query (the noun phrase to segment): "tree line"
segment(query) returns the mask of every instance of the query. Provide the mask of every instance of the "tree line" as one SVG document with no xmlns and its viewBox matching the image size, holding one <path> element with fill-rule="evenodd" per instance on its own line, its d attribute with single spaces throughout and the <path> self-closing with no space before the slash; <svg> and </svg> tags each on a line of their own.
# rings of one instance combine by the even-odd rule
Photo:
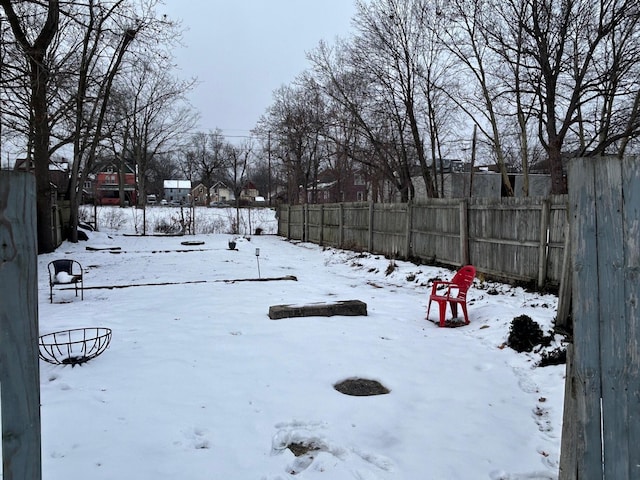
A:
<svg viewBox="0 0 640 480">
<path fill-rule="evenodd" d="M 97 162 L 108 157 L 132 163 L 138 171 L 139 191 L 145 191 L 146 171 L 171 156 L 181 143 L 183 133 L 194 127 L 197 115 L 184 97 L 195 84 L 195 80 L 183 80 L 174 75 L 171 50 L 180 40 L 182 26 L 158 12 L 159 1 L 147 0 L 140 2 L 125 0 L 89 0 L 82 2 L 57 0 L 37 1 L 18 1 L 1 0 L 2 16 L 0 20 L 0 86 L 2 93 L 2 140 L 20 145 L 27 164 L 35 174 L 38 245 L 39 253 L 54 251 L 56 247 L 52 229 L 53 195 L 49 172 L 50 158 L 61 157 L 70 159 L 70 179 L 67 192 L 62 192 L 69 201 L 71 209 L 70 225 L 66 232 L 72 241 L 77 241 L 78 210 L 82 197 L 82 189 Z"/>
<path fill-rule="evenodd" d="M 277 193 L 288 203 L 313 201 L 320 179 L 328 175 L 339 185 L 356 176 L 366 179 L 367 198 L 378 202 L 388 195 L 389 184 L 403 202 L 416 197 L 416 178 L 422 182 L 429 198 L 444 195 L 443 159 L 464 159 L 472 170 L 476 163 L 492 164 L 502 177 L 504 193 L 514 195 L 509 172 L 524 173 L 523 195 L 528 195 L 528 173 L 543 170 L 551 173 L 552 193 L 566 193 L 565 168 L 568 157 L 637 154 L 640 119 L 640 4 L 633 0 L 357 0 L 350 36 L 320 43 L 307 54 L 309 67 L 294 79 L 274 91 L 272 101 L 248 138 L 231 143 L 219 129 L 193 133 L 198 116 L 185 97 L 198 81 L 175 76 L 172 49 L 180 42 L 182 25 L 160 13 L 160 0 L 28 0 L 22 1 L 0 0 L 0 76 L 2 141 L 25 143 L 24 153 L 36 176 L 39 253 L 55 250 L 52 229 L 52 196 L 48 165 L 53 156 L 71 157 L 71 177 L 66 195 L 72 208 L 68 239 L 77 241 L 78 210 L 84 184 L 99 160 L 109 158 L 135 166 L 141 201 L 146 193 L 160 193 L 162 180 L 179 176 L 209 185 L 221 180 L 238 194 L 250 178 L 269 199 Z"/>
<path fill-rule="evenodd" d="M 351 36 L 331 42 L 323 41 L 308 55 L 309 67 L 292 82 L 274 92 L 273 102 L 255 127 L 261 138 L 270 137 L 270 148 L 286 181 L 290 200 L 311 198 L 320 172 L 333 171 L 336 179 L 344 178 L 344 173 L 355 170 L 367 176 L 371 200 L 381 199 L 384 183 L 393 185 L 404 202 L 415 197 L 415 177 L 423 180 L 428 197 L 442 196 L 444 184 L 442 158 L 462 158 L 473 168 L 475 162 L 491 163 L 502 176 L 503 189 L 509 196 L 515 194 L 508 173 L 524 173 L 524 195 L 528 195 L 528 178 L 530 171 L 550 172 L 553 194 L 566 193 L 565 166 L 569 157 L 637 154 L 640 129 L 640 2 L 627 0 L 357 0 Z"/>
</svg>

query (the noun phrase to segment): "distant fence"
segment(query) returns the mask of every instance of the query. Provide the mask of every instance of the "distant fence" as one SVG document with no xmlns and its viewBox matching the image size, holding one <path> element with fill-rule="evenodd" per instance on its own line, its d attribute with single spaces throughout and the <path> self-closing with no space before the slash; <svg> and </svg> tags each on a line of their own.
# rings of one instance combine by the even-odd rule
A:
<svg viewBox="0 0 640 480">
<path fill-rule="evenodd" d="M 464 264 L 473 264 L 479 272 L 505 281 L 535 283 L 538 287 L 559 286 L 562 280 L 565 240 L 568 235 L 567 196 L 490 199 L 469 198 L 463 199 L 435 199 L 413 204 L 352 203 L 281 206 L 278 213 L 278 234 L 291 239 L 306 241 L 332 247 L 367 251 L 403 259 L 417 259 L 423 262 L 443 264 L 456 268 Z"/>
</svg>

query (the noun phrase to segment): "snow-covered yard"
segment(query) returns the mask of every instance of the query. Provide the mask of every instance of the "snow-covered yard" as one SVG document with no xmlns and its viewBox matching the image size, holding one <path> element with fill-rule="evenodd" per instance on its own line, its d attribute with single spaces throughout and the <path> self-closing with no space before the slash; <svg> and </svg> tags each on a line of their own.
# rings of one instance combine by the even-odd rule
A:
<svg viewBox="0 0 640 480">
<path fill-rule="evenodd" d="M 74 368 L 41 362 L 41 391 L 43 476 L 44 480 L 73 479 L 205 480 L 218 479 L 481 479 L 557 479 L 565 366 L 538 367 L 539 353 L 518 353 L 505 345 L 512 319 L 525 313 L 548 331 L 556 312 L 557 297 L 476 279 L 469 293 L 471 325 L 458 328 L 440 328 L 425 319 L 430 281 L 451 278 L 453 271 L 302 243 L 289 242 L 273 235 L 234 236 L 223 232 L 180 237 L 129 236 L 133 229 L 124 224 L 117 229 L 91 233 L 89 241 L 62 245 L 55 253 L 38 256 L 40 334 L 80 327 L 108 327 L 114 332 L 110 347 L 100 356 Z M 368 316 L 305 317 L 271 320 L 268 316 L 269 306 L 357 299 L 367 303 Z M 83 302 L 72 290 L 54 289 L 54 303 L 49 303 L 47 263 L 56 258 L 74 258 L 84 265 L 86 286 Z M 373 396 L 347 396 L 333 389 L 337 382 L 356 377 L 380 381 L 391 393 Z M 266 233 L 274 231 L 275 220 L 265 217 L 259 222 Z M 120 247 L 119 251 L 89 250 L 85 247 Z M 228 240 L 236 239 L 237 250 L 228 250 Z"/>
</svg>

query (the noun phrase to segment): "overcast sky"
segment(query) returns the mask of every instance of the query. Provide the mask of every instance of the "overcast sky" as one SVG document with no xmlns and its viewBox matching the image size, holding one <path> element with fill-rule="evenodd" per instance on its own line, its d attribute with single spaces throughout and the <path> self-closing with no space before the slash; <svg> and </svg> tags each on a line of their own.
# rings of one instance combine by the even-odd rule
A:
<svg viewBox="0 0 640 480">
<path fill-rule="evenodd" d="M 185 47 L 175 52 L 180 70 L 180 76 L 184 78 L 197 77 L 200 83 L 190 97 L 193 105 L 201 114 L 199 130 L 204 131 L 220 128 L 225 135 L 247 135 L 271 103 L 274 90 L 290 82 L 310 65 L 304 54 L 315 48 L 322 39 L 333 42 L 337 36 L 346 37 L 351 33 L 351 20 L 356 9 L 352 0 L 165 0 L 166 5 L 158 10 L 174 19 L 180 19 L 187 30 L 184 34 Z"/>
</svg>

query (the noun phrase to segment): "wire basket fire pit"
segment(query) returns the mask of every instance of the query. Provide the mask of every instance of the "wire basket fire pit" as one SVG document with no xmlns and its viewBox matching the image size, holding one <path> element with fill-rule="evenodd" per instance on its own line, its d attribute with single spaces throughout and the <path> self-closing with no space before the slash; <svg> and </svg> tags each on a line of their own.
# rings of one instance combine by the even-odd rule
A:
<svg viewBox="0 0 640 480">
<path fill-rule="evenodd" d="M 108 347 L 112 337 L 112 333 L 111 329 L 103 327 L 86 327 L 55 332 L 43 335 L 39 337 L 39 357 L 46 362 L 57 365 L 77 365 L 82 364 L 96 357 L 105 351 Z"/>
</svg>

